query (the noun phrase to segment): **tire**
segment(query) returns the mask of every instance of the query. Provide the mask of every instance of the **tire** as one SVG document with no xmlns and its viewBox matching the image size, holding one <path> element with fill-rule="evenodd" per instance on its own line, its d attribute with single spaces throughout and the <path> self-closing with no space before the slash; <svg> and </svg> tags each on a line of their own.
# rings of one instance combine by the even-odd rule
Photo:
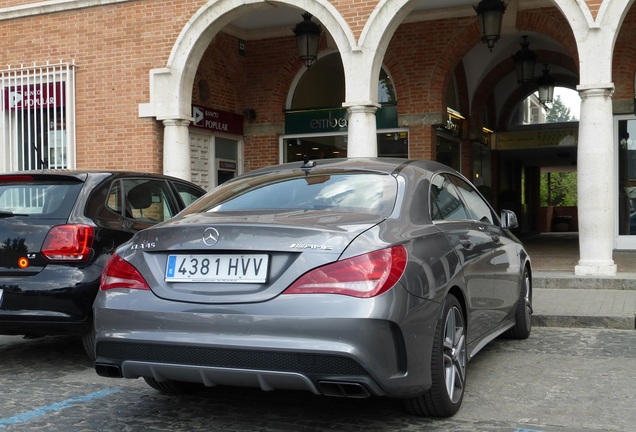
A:
<svg viewBox="0 0 636 432">
<path fill-rule="evenodd" d="M 90 329 L 83 333 L 81 337 L 83 346 L 85 351 L 89 358 L 93 361 L 96 359 L 95 342 L 96 334 L 95 329 L 93 324 L 91 323 Z"/>
<path fill-rule="evenodd" d="M 529 269 L 525 267 L 519 299 L 517 303 L 515 314 L 515 325 L 504 333 L 504 336 L 508 338 L 522 340 L 528 338 L 531 332 L 532 299 L 532 283 Z"/>
<path fill-rule="evenodd" d="M 148 385 L 154 389 L 159 391 L 162 393 L 172 395 L 179 395 L 193 393 L 203 389 L 205 387 L 201 384 L 193 383 L 169 380 L 165 381 L 158 381 L 153 378 L 149 377 L 142 377 Z"/>
<path fill-rule="evenodd" d="M 430 389 L 421 395 L 405 400 L 406 409 L 411 413 L 422 416 L 441 417 L 449 417 L 455 414 L 460 408 L 465 391 L 467 359 L 466 342 L 466 329 L 465 318 L 460 304 L 454 295 L 448 294 L 444 308 L 443 319 L 438 322 L 434 338 L 431 359 L 431 371 L 432 385 Z"/>
</svg>

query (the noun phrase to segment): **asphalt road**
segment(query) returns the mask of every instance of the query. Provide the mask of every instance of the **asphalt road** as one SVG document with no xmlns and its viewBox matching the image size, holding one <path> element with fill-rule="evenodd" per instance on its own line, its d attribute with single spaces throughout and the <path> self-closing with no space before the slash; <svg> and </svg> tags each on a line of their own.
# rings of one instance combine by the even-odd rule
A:
<svg viewBox="0 0 636 432">
<path fill-rule="evenodd" d="M 0 336 L 0 431 L 228 431 L 279 431 L 302 432 L 333 430 L 369 432 L 390 431 L 502 431 L 528 432 L 636 431 L 636 331 L 579 329 L 535 328 L 527 341 L 497 340 L 483 350 L 469 363 L 467 392 L 460 412 L 450 419 L 419 418 L 406 414 L 399 401 L 379 398 L 356 400 L 320 397 L 305 393 L 222 388 L 209 389 L 196 394 L 180 397 L 160 395 L 140 380 L 107 379 L 96 375 L 79 342 L 62 336 L 27 340 L 20 337 Z"/>
</svg>

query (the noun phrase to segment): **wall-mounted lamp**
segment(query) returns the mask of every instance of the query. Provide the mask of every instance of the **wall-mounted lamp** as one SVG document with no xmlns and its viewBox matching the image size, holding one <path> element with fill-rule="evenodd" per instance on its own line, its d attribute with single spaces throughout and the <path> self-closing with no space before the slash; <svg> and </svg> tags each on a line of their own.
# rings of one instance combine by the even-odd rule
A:
<svg viewBox="0 0 636 432">
<path fill-rule="evenodd" d="M 320 25 L 311 20 L 312 16 L 310 13 L 306 12 L 302 15 L 304 20 L 298 24 L 292 29 L 296 37 L 298 53 L 299 58 L 303 61 L 306 67 L 310 67 L 316 61 L 317 57 L 318 47 L 320 35 L 322 30 Z"/>
<path fill-rule="evenodd" d="M 553 102 L 553 98 L 556 81 L 553 77 L 549 75 L 549 70 L 546 63 L 544 65 L 543 73 L 536 81 L 538 87 L 539 99 L 542 103 L 546 103 Z"/>
<path fill-rule="evenodd" d="M 501 0 L 481 0 L 478 5 L 474 8 L 478 17 L 482 42 L 487 44 L 488 48 L 492 51 L 494 45 L 500 38 L 503 15 L 507 5 Z"/>
<path fill-rule="evenodd" d="M 528 36 L 523 35 L 521 45 L 522 48 L 512 56 L 516 66 L 517 78 L 518 83 L 521 84 L 532 82 L 534 79 L 534 74 L 537 56 L 535 52 L 529 49 Z"/>
<path fill-rule="evenodd" d="M 450 118 L 452 118 L 460 120 L 464 120 L 465 118 L 460 112 L 453 109 L 449 107 L 447 107 L 447 114 L 448 114 Z"/>
<path fill-rule="evenodd" d="M 255 109 L 246 109 L 243 114 L 244 119 L 251 122 L 252 121 L 254 121 L 256 117 L 256 113 Z"/>
</svg>

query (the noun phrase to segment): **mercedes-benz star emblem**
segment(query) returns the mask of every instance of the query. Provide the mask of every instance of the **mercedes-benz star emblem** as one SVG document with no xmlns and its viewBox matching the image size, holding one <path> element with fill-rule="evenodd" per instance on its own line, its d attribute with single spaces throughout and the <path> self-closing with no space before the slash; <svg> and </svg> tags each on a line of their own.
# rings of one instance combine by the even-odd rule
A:
<svg viewBox="0 0 636 432">
<path fill-rule="evenodd" d="M 219 233 L 216 229 L 212 227 L 207 227 L 209 228 L 206 228 L 203 234 L 203 240 L 204 244 L 208 246 L 212 246 L 216 244 L 218 242 L 219 238 Z"/>
</svg>

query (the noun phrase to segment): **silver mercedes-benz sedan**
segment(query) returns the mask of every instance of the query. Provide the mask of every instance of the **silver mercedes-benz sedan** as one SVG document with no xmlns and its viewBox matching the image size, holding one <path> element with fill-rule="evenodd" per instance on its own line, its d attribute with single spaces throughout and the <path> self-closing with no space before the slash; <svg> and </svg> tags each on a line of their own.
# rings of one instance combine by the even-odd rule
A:
<svg viewBox="0 0 636 432">
<path fill-rule="evenodd" d="M 117 250 L 104 269 L 94 308 L 96 332 L 96 372 L 103 377 L 143 378 L 152 387 L 165 393 L 182 393 L 206 386 L 250 386 L 266 390 L 283 389 L 306 390 L 318 395 L 356 397 L 380 396 L 402 398 L 410 413 L 432 416 L 451 416 L 459 409 L 465 392 L 467 361 L 499 334 L 524 340 L 531 332 L 531 265 L 529 256 L 510 230 L 518 226 L 515 214 L 504 209 L 499 217 L 477 189 L 458 173 L 439 163 L 428 161 L 359 158 L 297 162 L 254 171 L 219 186 L 172 219 L 142 231 Z"/>
</svg>

